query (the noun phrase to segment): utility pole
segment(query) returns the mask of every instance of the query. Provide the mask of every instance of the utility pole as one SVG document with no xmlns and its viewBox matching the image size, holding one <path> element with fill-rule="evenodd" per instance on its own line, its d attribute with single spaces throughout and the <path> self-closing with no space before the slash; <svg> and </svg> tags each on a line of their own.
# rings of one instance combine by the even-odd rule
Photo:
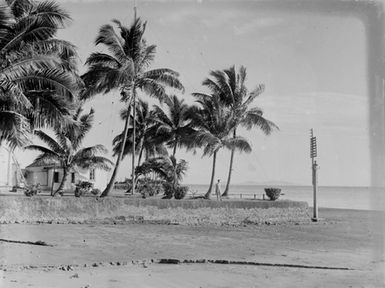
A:
<svg viewBox="0 0 385 288">
<path fill-rule="evenodd" d="M 310 132 L 310 156 L 312 160 L 312 175 L 313 195 L 313 214 L 312 221 L 316 222 L 319 221 L 318 216 L 317 194 L 318 186 L 317 175 L 318 165 L 315 159 L 317 156 L 317 145 L 316 138 L 313 134 L 313 129 L 311 129 Z"/>
</svg>

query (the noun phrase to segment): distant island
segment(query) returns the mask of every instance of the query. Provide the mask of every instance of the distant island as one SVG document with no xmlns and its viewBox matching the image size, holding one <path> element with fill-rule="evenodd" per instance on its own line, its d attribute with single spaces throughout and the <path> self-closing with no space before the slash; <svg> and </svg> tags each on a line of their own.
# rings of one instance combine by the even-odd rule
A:
<svg viewBox="0 0 385 288">
<path fill-rule="evenodd" d="M 277 181 L 272 180 L 270 181 L 259 182 L 255 181 L 247 181 L 234 184 L 237 185 L 255 185 L 260 186 L 269 185 L 286 186 L 307 186 L 307 185 L 290 182 L 284 181 Z"/>
</svg>

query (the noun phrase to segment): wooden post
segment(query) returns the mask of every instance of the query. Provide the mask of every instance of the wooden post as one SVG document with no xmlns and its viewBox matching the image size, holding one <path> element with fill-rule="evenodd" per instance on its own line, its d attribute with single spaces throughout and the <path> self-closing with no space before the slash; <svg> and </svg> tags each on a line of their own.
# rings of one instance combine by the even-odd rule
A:
<svg viewBox="0 0 385 288">
<path fill-rule="evenodd" d="M 310 132 L 310 156 L 312 160 L 312 175 L 313 195 L 313 214 L 312 221 L 316 222 L 319 220 L 318 217 L 318 212 L 317 195 L 318 185 L 317 174 L 318 166 L 315 157 L 317 157 L 317 146 L 316 137 L 313 136 L 313 129 L 311 129 Z"/>
<path fill-rule="evenodd" d="M 318 185 L 317 176 L 317 172 L 318 166 L 316 161 L 314 161 L 312 165 L 313 185 L 313 216 L 312 221 L 318 222 L 318 214 L 317 195 Z"/>
<path fill-rule="evenodd" d="M 54 181 L 55 171 L 56 173 L 55 168 L 55 167 L 54 165 L 52 176 L 52 180 L 51 183 L 52 181 L 51 190 L 51 195 L 53 195 L 54 185 L 55 182 Z M 47 181 L 48 179 L 48 174 L 47 176 Z"/>
</svg>

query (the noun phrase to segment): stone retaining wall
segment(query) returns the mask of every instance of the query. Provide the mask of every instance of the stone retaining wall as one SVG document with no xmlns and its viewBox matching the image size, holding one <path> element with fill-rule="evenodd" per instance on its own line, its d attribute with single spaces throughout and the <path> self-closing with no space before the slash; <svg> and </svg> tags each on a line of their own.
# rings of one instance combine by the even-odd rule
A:
<svg viewBox="0 0 385 288">
<path fill-rule="evenodd" d="M 227 200 L 222 202 L 205 200 L 181 200 L 147 199 L 107 197 L 100 199 L 89 197 L 76 198 L 72 197 L 62 197 L 56 198 L 48 197 L 2 196 L 0 200 L 0 223 L 36 223 L 40 222 L 47 223 L 80 223 L 106 220 L 125 222 L 129 221 L 138 222 L 173 223 L 190 225 L 213 224 L 217 225 L 270 224 L 290 222 L 306 221 L 310 219 L 308 213 L 308 206 L 306 202 L 286 201 L 267 201 L 255 200 L 249 201 Z"/>
</svg>

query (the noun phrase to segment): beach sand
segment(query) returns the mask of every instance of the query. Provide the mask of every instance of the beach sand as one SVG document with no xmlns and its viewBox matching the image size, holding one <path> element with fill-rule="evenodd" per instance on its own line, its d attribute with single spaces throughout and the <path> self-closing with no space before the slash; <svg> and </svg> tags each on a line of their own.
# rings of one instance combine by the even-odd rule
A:
<svg viewBox="0 0 385 288">
<path fill-rule="evenodd" d="M 8 224 L 0 226 L 0 238 L 21 241 L 42 241 L 55 246 L 51 247 L 0 242 L 0 257 L 3 270 L 1 277 L 0 287 L 88 287 L 159 287 L 264 287 L 268 286 L 273 287 L 384 287 L 384 212 L 331 209 L 320 209 L 320 216 L 324 219 L 317 223 L 300 224 L 268 225 L 237 227 L 229 227 L 132 224 L 108 225 L 46 224 L 40 225 Z M 200 259 L 248 261 L 261 266 L 220 264 L 156 264 L 157 259 L 170 258 L 182 260 L 193 260 Z M 311 269 L 307 266 L 321 266 L 325 268 L 347 268 L 352 270 Z M 71 271 L 63 271 L 58 268 L 69 266 Z M 278 264 L 282 267 L 267 266 L 262 264 Z"/>
</svg>

